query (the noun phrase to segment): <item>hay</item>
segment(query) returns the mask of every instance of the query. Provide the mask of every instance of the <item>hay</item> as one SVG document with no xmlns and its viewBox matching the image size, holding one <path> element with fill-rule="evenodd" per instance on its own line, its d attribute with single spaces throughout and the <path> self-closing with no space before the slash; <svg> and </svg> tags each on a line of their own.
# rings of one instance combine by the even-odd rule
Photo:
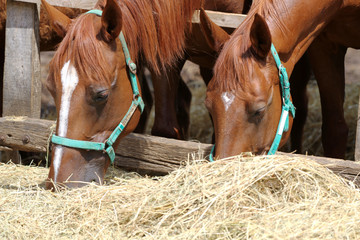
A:
<svg viewBox="0 0 360 240">
<path fill-rule="evenodd" d="M 164 177 L 154 178 L 142 177 L 135 174 L 120 172 L 113 169 L 107 177 L 105 186 L 90 185 L 84 188 L 53 193 L 42 188 L 48 170 L 43 168 L 0 164 L 1 181 L 0 186 L 0 239 L 122 239 L 126 238 L 135 239 L 267 239 L 271 238 L 280 239 L 355 239 L 360 233 L 360 194 L 354 187 L 325 168 L 305 158 L 275 156 L 273 157 L 241 157 L 209 163 L 197 161 Z"/>
</svg>

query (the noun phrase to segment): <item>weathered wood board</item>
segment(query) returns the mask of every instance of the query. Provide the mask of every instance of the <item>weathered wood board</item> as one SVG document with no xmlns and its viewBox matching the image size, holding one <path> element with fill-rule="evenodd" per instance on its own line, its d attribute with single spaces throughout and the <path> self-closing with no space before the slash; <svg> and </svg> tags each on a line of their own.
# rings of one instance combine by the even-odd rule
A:
<svg viewBox="0 0 360 240">
<path fill-rule="evenodd" d="M 75 8 L 86 9 L 91 9 L 94 7 L 98 0 L 46 0 L 48 3 L 54 6 L 65 7 Z M 41 0 L 15 0 L 13 1 L 19 2 L 23 2 L 40 4 L 41 2 Z"/>
<path fill-rule="evenodd" d="M 39 45 L 39 33 L 38 29 L 39 23 L 39 17 L 37 4 L 16 2 L 9 0 L 7 2 L 7 16 L 6 27 L 5 50 L 4 76 L 3 93 L 3 116 L 10 116 L 14 115 L 21 116 L 27 116 L 35 118 L 40 118 L 41 102 L 40 58 Z"/>
<path fill-rule="evenodd" d="M 2 106 L 3 112 L 3 116 L 15 115 L 22 116 L 28 116 L 36 118 L 40 118 L 41 102 L 40 58 L 39 45 L 39 14 L 37 5 L 32 3 L 15 2 L 11 0 L 7 0 L 7 15 L 5 39 L 5 55 L 3 89 L 0 89 L 3 93 Z M 13 151 L 7 151 L 8 157 L 6 157 L 16 163 L 20 163 L 21 159 L 18 152 L 15 148 Z"/>
<path fill-rule="evenodd" d="M 53 121 L 24 117 L 4 117 L 0 119 L 0 146 L 6 146 L 11 148 L 18 149 L 23 151 L 40 152 L 46 152 L 48 140 L 51 133 L 55 126 L 55 122 Z"/>
<path fill-rule="evenodd" d="M 177 140 L 145 135 L 135 134 L 131 134 L 122 140 L 116 151 L 117 156 L 114 165 L 130 170 L 136 171 L 143 174 L 158 175 L 164 175 L 178 168 L 188 160 L 201 159 L 209 154 L 212 145 L 195 142 Z M 33 119 L 26 117 L 6 117 L 0 119 L 0 146 L 16 148 L 21 150 L 32 151 L 45 152 L 48 144 L 49 135 L 54 127 L 55 121 Z M 360 164 L 355 162 L 321 157 L 307 156 L 307 158 L 325 166 L 337 174 L 355 182 L 355 184 L 360 186 L 360 180 L 357 179 L 360 172 Z M 291 155 L 288 153 L 280 153 L 285 154 Z"/>
<path fill-rule="evenodd" d="M 247 15 L 228 13 L 213 11 L 206 10 L 206 12 L 212 21 L 218 25 L 222 27 L 231 28 L 237 28 L 239 24 L 243 21 L 246 16 Z M 67 7 L 84 9 L 88 10 L 93 8 L 98 0 L 78 0 L 74 1 L 70 0 L 47 0 L 48 3 L 54 6 Z M 200 23 L 199 16 L 199 11 L 196 11 L 193 16 L 192 23 Z M 40 4 L 42 2 L 39 0 L 14 0 L 18 2 L 36 3 Z"/>
<path fill-rule="evenodd" d="M 244 19 L 245 19 L 246 15 L 241 14 L 227 13 L 215 11 L 206 10 L 206 12 L 210 19 L 219 26 L 221 27 L 228 28 L 237 28 Z M 199 12 L 200 11 L 196 11 L 193 16 L 192 21 L 192 23 L 200 23 Z"/>
</svg>

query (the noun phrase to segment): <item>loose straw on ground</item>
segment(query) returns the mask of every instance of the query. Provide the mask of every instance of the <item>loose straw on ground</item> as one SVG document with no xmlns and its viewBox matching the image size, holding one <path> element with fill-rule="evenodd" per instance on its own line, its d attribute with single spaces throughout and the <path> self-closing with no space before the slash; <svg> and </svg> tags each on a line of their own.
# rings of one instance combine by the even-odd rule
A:
<svg viewBox="0 0 360 240">
<path fill-rule="evenodd" d="M 272 157 L 240 157 L 209 163 L 201 161 L 194 162 L 164 177 L 153 178 L 143 177 L 113 169 L 107 177 L 105 186 L 90 185 L 81 189 L 67 190 L 55 193 L 43 189 L 43 181 L 46 177 L 48 169 L 4 164 L 0 165 L 0 239 L 194 239 L 356 239 L 360 234 L 360 195 L 358 190 L 350 183 L 337 176 L 325 168 L 305 158 L 280 156 Z"/>
</svg>

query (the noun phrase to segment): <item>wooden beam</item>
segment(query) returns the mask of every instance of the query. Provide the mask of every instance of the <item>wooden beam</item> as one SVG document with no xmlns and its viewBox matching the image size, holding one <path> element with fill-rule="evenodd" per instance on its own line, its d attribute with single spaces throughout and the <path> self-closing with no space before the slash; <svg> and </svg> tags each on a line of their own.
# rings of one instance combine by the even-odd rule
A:
<svg viewBox="0 0 360 240">
<path fill-rule="evenodd" d="M 237 28 L 244 19 L 245 19 L 246 15 L 241 14 L 227 13 L 215 11 L 206 10 L 206 12 L 212 21 L 221 27 L 228 28 Z M 77 8 L 84 9 L 88 10 L 93 8 L 97 2 L 97 0 L 75 0 L 77 1 L 69 0 L 47 0 L 48 3 L 54 6 Z M 196 11 L 193 16 L 192 21 L 194 23 L 200 23 L 199 16 L 199 11 Z M 19 2 L 36 3 L 40 4 L 41 0 L 13 0 Z"/>
<path fill-rule="evenodd" d="M 126 169 L 138 172 L 142 174 L 157 175 L 164 175 L 178 168 L 188 160 L 201 159 L 210 154 L 212 146 L 211 144 L 204 144 L 199 142 L 183 141 L 147 135 L 135 134 L 130 134 L 122 140 L 116 151 L 117 157 L 115 161 L 116 165 Z"/>
<path fill-rule="evenodd" d="M 221 27 L 228 28 L 237 28 L 240 24 L 245 19 L 247 15 L 230 13 L 227 13 L 207 10 L 205 11 L 211 20 L 216 24 Z M 200 19 L 199 16 L 200 11 L 196 11 L 193 16 L 192 21 L 192 23 L 200 23 Z"/>
<path fill-rule="evenodd" d="M 211 149 L 212 145 L 197 142 L 183 141 L 139 134 L 130 134 L 122 140 L 116 151 L 117 156 L 115 161 L 115 165 L 129 170 L 133 170 L 143 174 L 158 175 L 164 175 L 178 168 L 188 160 L 196 159 L 200 159 L 208 155 Z M 49 135 L 54 128 L 55 122 L 47 120 L 32 119 L 27 117 L 6 117 L 0 119 L 0 146 L 8 147 L 23 150 L 45 152 L 48 143 Z M 335 173 L 343 177 L 355 182 L 356 185 L 360 186 L 360 182 L 357 177 L 360 173 L 360 163 L 356 163 L 352 161 L 312 156 L 306 156 L 307 159 L 312 160 L 327 167 Z M 280 153 L 291 156 L 295 154 L 284 153 Z M 304 157 L 304 155 L 294 155 Z"/>
<path fill-rule="evenodd" d="M 315 156 L 304 155 L 298 154 L 285 153 L 281 152 L 280 154 L 286 155 L 289 156 L 294 156 L 305 157 L 310 160 L 317 162 L 317 163 L 326 167 L 333 172 L 338 175 L 342 177 L 351 181 L 353 181 L 356 186 L 360 187 L 360 163 L 355 162 L 350 160 L 346 160 L 330 158 Z"/>
<path fill-rule="evenodd" d="M 85 10 L 93 9 L 93 8 L 97 2 L 97 0 L 46 0 L 48 3 L 54 6 L 65 7 L 74 8 L 87 9 Z M 19 2 L 23 2 L 39 4 L 41 3 L 41 0 L 15 0 L 13 1 Z"/>
<path fill-rule="evenodd" d="M 7 2 L 7 13 L 5 47 L 4 80 L 3 89 L 3 116 L 27 116 L 35 118 L 40 118 L 41 102 L 40 58 L 39 45 L 39 33 L 38 29 L 39 23 L 39 14 L 36 4 L 16 2 L 9 0 Z"/>
<path fill-rule="evenodd" d="M 53 121 L 23 117 L 4 117 L 0 119 L 0 146 L 4 146 L 23 151 L 40 152 L 46 152 L 48 143 L 48 138 L 55 126 L 55 122 Z"/>
</svg>

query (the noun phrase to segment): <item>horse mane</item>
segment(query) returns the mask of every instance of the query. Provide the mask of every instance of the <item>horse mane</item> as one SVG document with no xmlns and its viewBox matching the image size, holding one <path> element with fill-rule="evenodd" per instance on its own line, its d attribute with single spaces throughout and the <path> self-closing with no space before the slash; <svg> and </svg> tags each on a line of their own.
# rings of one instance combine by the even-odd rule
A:
<svg viewBox="0 0 360 240">
<path fill-rule="evenodd" d="M 122 21 L 123 31 L 133 62 L 145 61 L 150 68 L 159 73 L 176 62 L 177 58 L 181 57 L 184 51 L 186 34 L 190 29 L 192 16 L 194 11 L 202 6 L 202 0 L 118 0 L 122 13 Z M 71 57 L 71 61 L 75 63 L 80 72 L 88 75 L 81 66 L 89 66 L 97 78 L 105 78 L 109 74 L 104 66 L 104 55 L 99 51 L 100 47 L 100 41 L 97 41 L 92 19 L 95 15 L 81 15 L 73 23 L 64 39 L 60 45 L 56 55 L 54 57 L 53 64 L 59 63 L 60 57 Z M 105 0 L 99 0 L 94 8 L 103 9 L 105 5 Z M 76 49 L 73 54 L 70 52 L 72 48 Z M 60 65 L 54 69 L 61 69 Z"/>
<path fill-rule="evenodd" d="M 225 43 L 216 63 L 214 67 L 214 81 L 211 88 L 217 87 L 221 91 L 227 91 L 235 89 L 239 87 L 244 90 L 247 89 L 251 81 L 247 81 L 252 74 L 252 70 L 250 61 L 257 58 L 250 49 L 251 45 L 250 40 L 250 30 L 256 13 L 257 13 L 266 19 L 271 19 L 281 31 L 284 33 L 288 31 L 282 19 L 281 15 L 288 13 L 288 10 L 283 0 L 258 0 L 253 2 L 253 4 L 246 18 L 234 32 L 230 39 Z"/>
</svg>

